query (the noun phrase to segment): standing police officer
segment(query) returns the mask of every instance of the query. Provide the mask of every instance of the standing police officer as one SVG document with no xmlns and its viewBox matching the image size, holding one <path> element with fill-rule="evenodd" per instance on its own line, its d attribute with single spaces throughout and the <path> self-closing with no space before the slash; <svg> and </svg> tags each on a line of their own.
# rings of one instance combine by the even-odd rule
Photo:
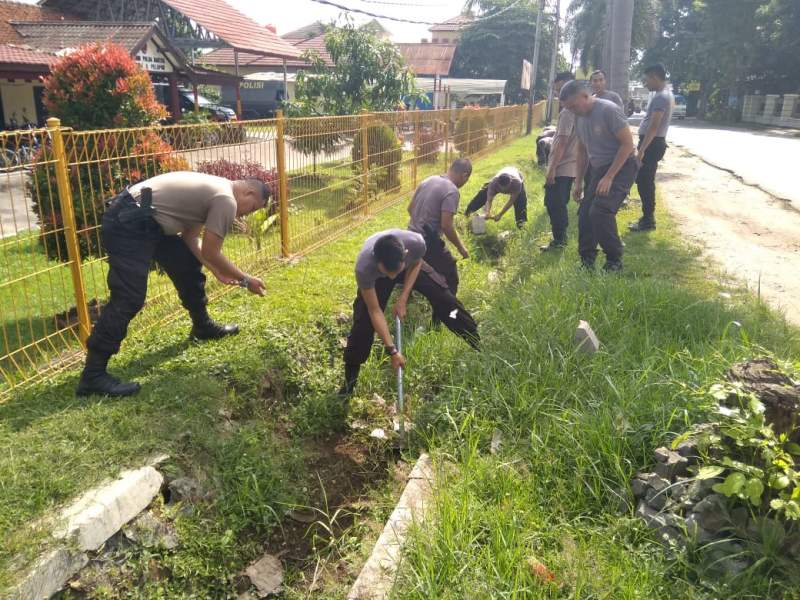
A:
<svg viewBox="0 0 800 600">
<path fill-rule="evenodd" d="M 645 86 L 654 94 L 647 107 L 645 116 L 639 127 L 639 140 L 637 157 L 640 167 L 636 183 L 642 203 L 643 215 L 639 221 L 629 225 L 630 231 L 643 231 L 652 230 L 656 228 L 655 215 L 656 193 L 655 178 L 658 164 L 663 158 L 667 149 L 666 136 L 669 128 L 674 102 L 673 95 L 666 85 L 666 73 L 664 65 L 656 64 L 645 69 Z"/>
<path fill-rule="evenodd" d="M 264 295 L 264 284 L 260 279 L 247 275 L 221 253 L 222 243 L 235 218 L 265 207 L 270 194 L 269 189 L 263 182 L 253 179 L 234 181 L 210 175 L 191 172 L 174 172 L 156 176 L 131 187 L 109 201 L 102 219 L 102 241 L 108 256 L 108 287 L 111 295 L 87 341 L 87 358 L 77 389 L 77 395 L 129 396 L 139 392 L 140 384 L 133 382 L 122 382 L 107 372 L 107 364 L 111 356 L 118 352 L 130 322 L 144 306 L 151 262 L 155 261 L 170 278 L 192 320 L 192 337 L 201 340 L 215 339 L 238 333 L 237 325 L 221 325 L 212 320 L 207 311 L 204 265 L 224 284 L 236 284 L 258 295 Z"/>
<path fill-rule="evenodd" d="M 580 203 L 578 215 L 579 252 L 583 265 L 593 269 L 598 252 L 598 243 L 606 255 L 605 271 L 621 271 L 623 246 L 618 234 L 616 215 L 636 177 L 638 166 L 635 158 L 632 136 L 626 119 L 617 105 L 612 102 L 591 96 L 586 86 L 579 81 L 571 81 L 561 89 L 560 102 L 577 116 L 578 149 L 576 175 L 573 196 Z M 588 162 L 589 185 L 583 197 L 583 175 Z"/>
</svg>

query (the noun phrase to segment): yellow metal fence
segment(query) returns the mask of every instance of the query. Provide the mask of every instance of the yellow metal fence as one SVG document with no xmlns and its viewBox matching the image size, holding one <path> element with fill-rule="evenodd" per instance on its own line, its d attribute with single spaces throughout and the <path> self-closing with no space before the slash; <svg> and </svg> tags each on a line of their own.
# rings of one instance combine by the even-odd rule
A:
<svg viewBox="0 0 800 600">
<path fill-rule="evenodd" d="M 526 112 L 524 105 L 497 108 L 393 112 L 317 118 L 283 118 L 220 124 L 202 124 L 96 131 L 71 131 L 52 118 L 47 128 L 0 134 L 0 394 L 78 362 L 92 323 L 107 298 L 105 255 L 101 244 L 100 229 L 104 201 L 131 184 L 160 173 L 178 170 L 195 170 L 233 178 L 256 177 L 270 181 L 274 197 L 270 208 L 239 221 L 223 247 L 226 255 L 245 270 L 259 275 L 287 259 L 323 245 L 380 210 L 408 197 L 422 178 L 443 170 L 457 156 L 477 157 L 523 134 Z M 151 326 L 180 314 L 180 305 L 167 277 L 155 270 L 150 275 L 147 309 L 134 321 L 133 327 Z M 229 289 L 209 281 L 212 296 Z M 536 104 L 535 122 L 540 122 L 545 103 Z"/>
</svg>

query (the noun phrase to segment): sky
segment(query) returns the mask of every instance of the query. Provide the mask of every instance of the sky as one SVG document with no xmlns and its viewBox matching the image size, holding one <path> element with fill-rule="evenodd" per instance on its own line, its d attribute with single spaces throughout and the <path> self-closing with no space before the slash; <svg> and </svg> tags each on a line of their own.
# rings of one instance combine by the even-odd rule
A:
<svg viewBox="0 0 800 600">
<path fill-rule="evenodd" d="M 260 24 L 272 24 L 276 26 L 279 36 L 318 20 L 327 22 L 340 18 L 343 13 L 340 9 L 318 3 L 313 0 L 227 0 L 227 2 Z M 391 17 L 420 21 L 441 22 L 461 13 L 466 0 L 331 0 L 341 5 Z M 391 34 L 394 42 L 418 42 L 425 38 L 430 40 L 429 25 L 403 23 L 384 19 L 378 19 Z M 368 16 L 353 14 L 357 23 L 371 20 Z M 561 51 L 566 57 L 570 53 L 565 44 Z M 572 0 L 562 0 L 562 11 Z M 26 3 L 35 4 L 38 0 L 20 0 Z"/>
<path fill-rule="evenodd" d="M 275 24 L 280 35 L 301 27 L 317 20 L 327 22 L 336 19 L 342 14 L 341 10 L 309 0 L 228 0 L 229 3 L 261 24 Z M 332 0 L 338 4 L 392 17 L 421 21 L 440 22 L 459 15 L 464 5 L 464 0 Z M 430 39 L 429 25 L 419 25 L 396 22 L 386 19 L 378 19 L 391 34 L 394 42 L 418 42 L 425 38 Z M 366 16 L 353 15 L 357 23 L 371 18 Z"/>
</svg>

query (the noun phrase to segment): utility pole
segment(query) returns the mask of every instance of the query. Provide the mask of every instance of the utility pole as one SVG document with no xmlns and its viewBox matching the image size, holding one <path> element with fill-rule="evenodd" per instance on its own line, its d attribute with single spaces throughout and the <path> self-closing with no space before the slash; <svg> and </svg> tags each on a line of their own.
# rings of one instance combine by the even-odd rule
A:
<svg viewBox="0 0 800 600">
<path fill-rule="evenodd" d="M 547 116 L 546 118 L 548 126 L 552 120 L 552 112 L 554 85 L 555 75 L 560 42 L 560 0 L 556 0 L 554 28 L 553 34 L 554 36 L 554 41 L 550 67 L 547 110 Z"/>
<path fill-rule="evenodd" d="M 537 17 L 534 45 L 531 70 L 530 94 L 529 95 L 526 134 L 529 135 L 532 130 L 533 109 L 537 70 L 538 65 L 542 18 L 544 9 L 545 0 L 540 0 Z"/>
</svg>

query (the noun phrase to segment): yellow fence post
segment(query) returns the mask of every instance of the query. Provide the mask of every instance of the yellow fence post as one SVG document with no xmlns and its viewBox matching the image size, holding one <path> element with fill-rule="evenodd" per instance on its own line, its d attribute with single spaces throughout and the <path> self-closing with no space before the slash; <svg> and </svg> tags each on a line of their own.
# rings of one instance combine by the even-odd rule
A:
<svg viewBox="0 0 800 600">
<path fill-rule="evenodd" d="M 276 152 L 279 183 L 279 203 L 281 246 L 281 255 L 285 258 L 290 255 L 290 246 L 288 202 L 288 186 L 285 153 L 285 119 L 282 110 L 277 110 L 276 115 L 277 125 Z"/>
<path fill-rule="evenodd" d="M 467 129 L 466 138 L 466 149 L 465 156 L 472 156 L 471 139 L 471 122 L 470 113 L 465 112 L 466 124 Z"/>
<path fill-rule="evenodd" d="M 449 138 L 450 116 L 450 106 L 446 110 L 445 118 L 444 135 L 444 170 L 447 171 L 448 167 L 448 160 Z"/>
<path fill-rule="evenodd" d="M 369 215 L 369 141 L 368 136 L 369 114 L 365 112 L 361 116 L 360 121 L 360 130 L 362 150 L 362 194 L 363 210 L 365 215 Z"/>
<path fill-rule="evenodd" d="M 59 209 L 61 213 L 75 297 L 79 340 L 85 349 L 86 341 L 91 331 L 91 323 L 89 315 L 85 284 L 83 277 L 75 214 L 68 172 L 68 162 L 65 149 L 60 119 L 56 118 L 48 118 L 47 123 L 48 131 L 52 139 L 55 161 L 56 179 L 59 198 Z"/>
</svg>

